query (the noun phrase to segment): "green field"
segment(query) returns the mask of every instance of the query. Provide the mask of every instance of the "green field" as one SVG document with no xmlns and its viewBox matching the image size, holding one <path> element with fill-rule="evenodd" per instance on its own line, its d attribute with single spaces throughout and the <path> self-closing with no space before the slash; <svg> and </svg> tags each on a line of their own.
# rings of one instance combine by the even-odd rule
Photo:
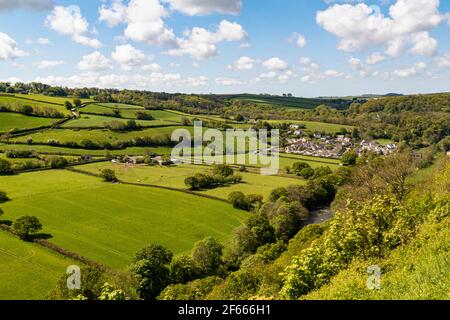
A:
<svg viewBox="0 0 450 320">
<path fill-rule="evenodd" d="M 55 140 L 61 143 L 72 142 L 80 142 L 85 139 L 88 139 L 98 143 L 106 143 L 104 142 L 116 143 L 122 141 L 128 141 L 137 137 L 152 137 L 166 135 L 171 135 L 174 130 L 179 129 L 184 129 L 193 130 L 189 127 L 173 126 L 172 127 L 152 128 L 137 131 L 121 133 L 119 132 L 115 132 L 105 129 L 83 130 L 57 129 L 53 129 L 39 132 L 11 139 L 11 141 L 25 142 L 31 137 L 34 143 L 46 143 L 50 140 Z"/>
<path fill-rule="evenodd" d="M 145 113 L 153 116 L 157 120 L 180 123 L 184 115 L 166 111 L 162 110 L 142 110 L 142 108 L 136 107 L 131 109 L 117 108 L 114 107 L 115 104 L 111 104 L 107 106 L 103 105 L 95 104 L 91 104 L 81 109 L 81 113 L 89 113 L 101 115 L 104 114 L 113 115 L 113 110 L 119 110 L 122 117 L 136 119 L 137 112 L 145 112 Z M 185 117 L 191 117 L 190 115 Z"/>
<path fill-rule="evenodd" d="M 32 107 L 41 109 L 48 108 L 54 109 L 66 115 L 70 114 L 70 111 L 66 110 L 66 108 L 62 105 L 58 105 L 37 101 L 29 100 L 12 96 L 10 96 L 0 95 L 0 105 L 3 105 L 14 108 L 27 105 Z"/>
<path fill-rule="evenodd" d="M 93 173 L 98 174 L 101 169 L 111 169 L 115 170 L 117 176 L 121 181 L 134 183 L 155 185 L 180 189 L 187 189 L 184 182 L 186 178 L 197 173 L 203 173 L 212 174 L 212 168 L 207 166 L 187 165 L 183 165 L 168 167 L 138 165 L 134 166 L 125 164 L 116 164 L 108 162 L 101 163 L 89 164 L 78 167 L 79 169 Z M 264 196 L 266 200 L 272 190 L 278 187 L 285 187 L 294 184 L 304 184 L 305 181 L 294 178 L 275 176 L 263 176 L 257 173 L 239 173 L 243 178 L 243 183 L 199 192 L 224 199 L 227 199 L 229 194 L 234 191 L 240 191 L 247 195 L 250 194 L 260 194 Z"/>
<path fill-rule="evenodd" d="M 74 97 L 53 97 L 40 94 L 15 94 L 16 97 L 27 99 L 53 103 L 63 105 L 67 101 L 73 103 Z M 84 103 L 94 101 L 91 99 L 79 99 Z"/>
<path fill-rule="evenodd" d="M 97 103 L 97 105 L 109 108 L 118 109 L 135 109 L 140 110 L 145 109 L 141 106 L 127 104 L 117 103 Z"/>
<path fill-rule="evenodd" d="M 0 132 L 8 132 L 14 129 L 30 129 L 44 126 L 48 126 L 56 122 L 58 119 L 35 117 L 27 116 L 22 114 L 14 113 L 10 113 L 0 112 Z"/>
<path fill-rule="evenodd" d="M 53 235 L 50 241 L 70 251 L 78 253 L 86 257 L 115 268 L 125 268 L 136 251 L 149 244 L 156 242 L 163 244 L 177 254 L 189 252 L 195 242 L 207 236 L 214 236 L 224 243 L 228 242 L 232 230 L 248 217 L 248 213 L 234 209 L 227 203 L 178 192 L 153 188 L 103 183 L 100 179 L 68 171 L 52 170 L 5 177 L 0 181 L 0 190 L 6 191 L 12 200 L 1 207 L 6 212 L 2 219 L 13 220 L 24 215 L 36 215 L 44 225 L 43 232 Z"/>
<path fill-rule="evenodd" d="M 96 150 L 74 149 L 70 148 L 56 147 L 45 145 L 37 145 L 15 144 L 8 144 L 0 143 L 0 151 L 15 150 L 26 150 L 35 151 L 39 153 L 47 154 L 62 155 L 84 155 L 101 156 L 99 157 L 105 156 L 105 150 Z M 108 152 L 112 155 L 143 155 L 150 152 L 161 155 L 171 154 L 172 148 L 168 147 L 149 148 L 147 147 L 131 147 L 121 150 L 112 150 Z"/>
<path fill-rule="evenodd" d="M 78 128 L 101 127 L 106 127 L 107 123 L 113 121 L 117 121 L 125 123 L 129 120 L 124 119 L 108 117 L 107 116 L 91 115 L 82 114 L 80 118 L 69 121 L 62 125 L 63 128 Z M 136 123 L 141 126 L 144 127 L 161 126 L 166 125 L 169 123 L 158 120 L 146 121 L 140 120 L 136 120 Z"/>
<path fill-rule="evenodd" d="M 315 157 L 307 156 L 292 154 L 280 154 L 280 169 L 284 170 L 283 169 L 287 166 L 291 167 L 296 162 L 305 162 L 309 164 L 312 168 L 316 168 L 322 166 L 329 166 L 331 170 L 336 170 L 340 165 L 340 161 L 335 159 L 328 159 Z"/>
<path fill-rule="evenodd" d="M 0 296 L 0 300 L 39 300 L 44 299 L 51 289 L 55 286 L 57 281 L 66 271 L 67 267 L 75 263 L 71 260 L 57 255 L 42 247 L 31 243 L 24 242 L 4 231 L 0 231 L 0 271 L 1 277 Z"/>
</svg>

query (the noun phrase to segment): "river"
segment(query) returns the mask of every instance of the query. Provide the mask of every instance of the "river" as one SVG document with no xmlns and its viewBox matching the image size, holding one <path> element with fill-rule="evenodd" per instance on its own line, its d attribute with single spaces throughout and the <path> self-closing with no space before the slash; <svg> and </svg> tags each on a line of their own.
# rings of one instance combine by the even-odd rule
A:
<svg viewBox="0 0 450 320">
<path fill-rule="evenodd" d="M 326 207 L 311 212 L 307 220 L 305 221 L 305 225 L 315 224 L 319 224 L 331 219 L 333 217 L 333 213 L 330 207 Z"/>
</svg>

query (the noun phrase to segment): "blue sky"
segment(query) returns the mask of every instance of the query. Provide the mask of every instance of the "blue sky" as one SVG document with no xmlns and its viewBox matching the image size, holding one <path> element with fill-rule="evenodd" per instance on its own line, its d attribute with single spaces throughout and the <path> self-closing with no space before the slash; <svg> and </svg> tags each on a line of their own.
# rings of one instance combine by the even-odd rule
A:
<svg viewBox="0 0 450 320">
<path fill-rule="evenodd" d="M 297 96 L 337 96 L 372 93 L 420 93 L 450 91 L 450 1 L 428 0 L 379 0 L 369 1 L 347 0 L 118 0 L 109 1 L 24 0 L 10 1 L 0 0 L 0 81 L 36 81 L 73 87 L 91 86 L 142 89 L 154 91 L 208 93 L 292 93 Z"/>
</svg>

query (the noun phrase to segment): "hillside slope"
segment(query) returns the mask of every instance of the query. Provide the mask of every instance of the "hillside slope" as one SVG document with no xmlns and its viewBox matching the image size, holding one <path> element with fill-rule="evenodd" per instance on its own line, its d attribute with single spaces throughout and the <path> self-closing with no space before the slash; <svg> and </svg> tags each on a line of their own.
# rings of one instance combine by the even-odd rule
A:
<svg viewBox="0 0 450 320">
<path fill-rule="evenodd" d="M 303 298 L 310 300 L 331 300 L 340 299 L 351 300 L 355 299 L 360 300 L 372 299 L 381 300 L 401 300 L 406 299 L 411 300 L 437 300 L 450 299 L 450 217 L 438 223 L 428 223 L 424 225 L 415 240 L 409 244 L 394 250 L 390 256 L 383 260 L 359 261 L 352 263 L 350 267 L 333 278 L 329 284 Z M 377 265 L 382 269 L 380 290 L 369 290 L 366 283 L 368 278 L 366 271 L 370 265 Z"/>
</svg>

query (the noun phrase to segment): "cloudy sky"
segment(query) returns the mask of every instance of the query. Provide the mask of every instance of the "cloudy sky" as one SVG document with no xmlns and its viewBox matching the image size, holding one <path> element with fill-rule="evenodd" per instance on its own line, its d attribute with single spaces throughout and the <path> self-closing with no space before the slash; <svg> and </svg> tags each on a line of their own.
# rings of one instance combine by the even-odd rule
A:
<svg viewBox="0 0 450 320">
<path fill-rule="evenodd" d="M 306 97 L 396 92 L 409 93 L 450 91 L 450 0 L 176 0 L 93 0 L 89 1 L 61 0 L 0 0 L 0 81 L 37 81 L 55 85 L 75 87 L 92 86 L 114 88 L 130 88 L 172 92 L 219 93 L 289 93 Z"/>
</svg>

